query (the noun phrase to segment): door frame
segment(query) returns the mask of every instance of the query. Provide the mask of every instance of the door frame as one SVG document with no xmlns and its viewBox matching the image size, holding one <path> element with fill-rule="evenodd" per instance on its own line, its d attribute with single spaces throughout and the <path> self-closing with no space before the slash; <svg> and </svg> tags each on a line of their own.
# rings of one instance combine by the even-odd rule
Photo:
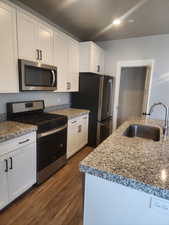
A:
<svg viewBox="0 0 169 225">
<path fill-rule="evenodd" d="M 120 83 L 121 76 L 121 72 L 122 68 L 126 67 L 130 68 L 131 67 L 146 67 L 150 69 L 148 73 L 147 71 L 146 77 L 146 81 L 147 80 L 149 81 L 144 85 L 147 85 L 145 89 L 147 90 L 147 94 L 146 103 L 143 105 L 147 104 L 146 105 L 147 112 L 149 110 L 150 98 L 152 83 L 152 79 L 154 71 L 154 66 L 155 62 L 152 58 L 151 60 L 144 60 L 126 61 L 118 61 L 117 64 L 117 71 L 115 79 L 115 91 L 114 98 L 113 115 L 113 129 L 114 131 L 117 127 L 117 118 L 119 101 Z M 148 79 L 147 78 L 148 75 Z M 144 99 L 145 101 L 145 98 Z"/>
</svg>

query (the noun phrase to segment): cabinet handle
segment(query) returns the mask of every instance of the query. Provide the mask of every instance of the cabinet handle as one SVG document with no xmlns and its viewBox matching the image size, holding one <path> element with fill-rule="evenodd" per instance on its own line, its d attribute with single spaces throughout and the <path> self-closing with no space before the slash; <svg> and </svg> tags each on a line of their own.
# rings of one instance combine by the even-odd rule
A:
<svg viewBox="0 0 169 225">
<path fill-rule="evenodd" d="M 12 157 L 8 158 L 10 159 L 10 168 L 8 169 L 12 170 L 13 168 L 13 161 Z"/>
<path fill-rule="evenodd" d="M 67 82 L 67 90 L 70 90 L 71 88 L 71 83 L 69 82 Z"/>
<path fill-rule="evenodd" d="M 97 68 L 97 72 L 100 72 L 100 65 L 98 65 Z"/>
<path fill-rule="evenodd" d="M 79 125 L 78 128 L 78 129 L 79 134 L 82 130 L 82 125 Z"/>
<path fill-rule="evenodd" d="M 40 49 L 36 49 L 36 60 L 39 60 L 40 59 L 39 50 Z"/>
<path fill-rule="evenodd" d="M 5 172 L 8 172 L 8 160 L 6 159 L 4 160 L 6 165 Z"/>
<path fill-rule="evenodd" d="M 40 60 L 42 60 L 42 50 L 40 50 Z"/>
<path fill-rule="evenodd" d="M 76 123 L 78 121 L 72 121 L 72 124 Z"/>
<path fill-rule="evenodd" d="M 31 140 L 29 139 L 27 139 L 21 142 L 18 143 L 21 144 L 22 144 L 27 142 Z"/>
</svg>

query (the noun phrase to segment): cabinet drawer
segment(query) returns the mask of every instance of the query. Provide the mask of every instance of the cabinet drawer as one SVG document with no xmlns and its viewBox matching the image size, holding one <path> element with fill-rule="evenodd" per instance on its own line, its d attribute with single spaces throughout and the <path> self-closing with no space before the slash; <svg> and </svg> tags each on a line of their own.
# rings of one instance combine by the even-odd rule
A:
<svg viewBox="0 0 169 225">
<path fill-rule="evenodd" d="M 25 135 L 23 135 L 19 137 L 12 139 L 2 143 L 0 143 L 0 156 L 1 156 L 7 153 L 14 151 L 14 150 L 25 146 L 33 142 L 36 142 L 36 132 L 32 132 L 30 133 L 29 133 Z"/>
<path fill-rule="evenodd" d="M 88 126 L 88 124 L 89 114 L 85 114 L 85 115 L 78 116 L 74 118 L 68 120 L 68 125 L 72 125 L 78 122 L 84 121 L 83 122 L 85 123 L 86 120 Z"/>
<path fill-rule="evenodd" d="M 68 128 L 67 143 L 67 158 L 71 157 L 76 152 L 78 151 L 78 135 L 77 137 L 78 131 L 79 121 L 79 117 L 75 117 L 77 118 L 71 119 L 68 121 Z"/>
<path fill-rule="evenodd" d="M 88 126 L 89 116 L 88 114 L 81 116 L 81 118 L 83 122 L 84 125 L 87 126 Z"/>
</svg>

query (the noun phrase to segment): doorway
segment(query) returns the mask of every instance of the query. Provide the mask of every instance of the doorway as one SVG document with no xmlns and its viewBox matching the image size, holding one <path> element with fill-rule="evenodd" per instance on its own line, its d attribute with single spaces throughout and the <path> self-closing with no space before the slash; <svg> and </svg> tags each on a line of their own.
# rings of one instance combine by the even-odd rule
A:
<svg viewBox="0 0 169 225">
<path fill-rule="evenodd" d="M 127 120 L 132 117 L 138 117 L 142 115 L 144 108 L 143 110 L 144 92 L 146 79 L 147 67 L 125 67 L 121 69 L 120 85 L 119 96 L 118 114 L 117 117 L 117 127 Z"/>
<path fill-rule="evenodd" d="M 151 91 L 152 78 L 154 70 L 154 60 L 138 60 L 134 61 L 121 61 L 117 63 L 117 71 L 115 79 L 115 92 L 114 96 L 113 117 L 113 129 L 114 131 L 117 127 L 119 125 L 125 120 L 129 117 L 136 116 L 138 116 L 138 112 L 142 111 L 141 112 L 141 113 L 146 112 L 146 114 L 149 110 L 150 95 Z M 141 81 L 141 86 L 140 84 L 139 89 L 145 90 L 143 91 L 137 91 L 137 93 L 133 102 L 136 101 L 137 97 L 136 99 L 137 94 L 139 93 L 139 97 L 137 98 L 141 99 L 140 104 L 140 106 L 137 105 L 136 109 L 132 109 L 134 108 L 134 104 L 132 104 L 132 100 L 129 101 L 131 102 L 130 111 L 128 106 L 127 110 L 128 110 L 126 114 L 125 115 L 125 110 L 126 110 L 124 101 L 126 101 L 125 98 L 131 96 L 131 93 L 126 95 L 126 96 L 123 94 L 123 99 L 121 95 L 120 96 L 121 89 L 120 85 L 124 86 L 125 82 L 120 78 L 124 79 L 131 80 L 131 82 L 127 81 L 126 88 L 128 88 L 131 86 L 138 86 Z M 137 74 L 143 74 L 143 72 L 146 72 L 142 76 L 142 81 L 137 76 Z M 120 116 L 119 111 L 121 106 L 122 108 L 123 106 L 123 111 Z M 129 75 L 131 71 L 131 75 L 132 74 L 130 78 L 128 76 L 124 77 L 125 74 Z M 134 116 L 134 110 L 137 112 Z M 135 75 L 137 77 L 134 77 L 134 73 Z M 133 78 L 132 80 L 131 78 L 132 76 Z M 121 103 L 123 100 L 123 104 Z M 142 109 L 141 107 L 142 104 Z"/>
</svg>

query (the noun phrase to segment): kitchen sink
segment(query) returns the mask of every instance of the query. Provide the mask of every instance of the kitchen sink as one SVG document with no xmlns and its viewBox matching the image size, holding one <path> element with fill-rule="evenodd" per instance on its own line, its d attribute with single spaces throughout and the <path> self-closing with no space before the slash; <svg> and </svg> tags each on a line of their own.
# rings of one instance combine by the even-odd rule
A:
<svg viewBox="0 0 169 225">
<path fill-rule="evenodd" d="M 154 141 L 160 141 L 160 128 L 156 127 L 141 125 L 135 124 L 130 125 L 128 128 L 127 128 L 123 134 L 125 136 L 130 138 L 137 137 L 148 139 L 150 139 Z"/>
</svg>

